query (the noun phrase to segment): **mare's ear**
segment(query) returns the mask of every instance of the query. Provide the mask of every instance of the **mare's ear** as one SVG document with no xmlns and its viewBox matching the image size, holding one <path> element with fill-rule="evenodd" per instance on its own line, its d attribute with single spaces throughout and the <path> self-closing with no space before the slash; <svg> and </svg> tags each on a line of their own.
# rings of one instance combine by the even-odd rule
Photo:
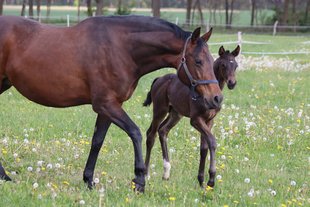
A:
<svg viewBox="0 0 310 207">
<path fill-rule="evenodd" d="M 196 28 L 192 34 L 191 40 L 193 44 L 194 43 L 195 43 L 200 36 L 200 32 L 201 28 L 199 27 L 197 28 Z"/>
<path fill-rule="evenodd" d="M 225 50 L 223 46 L 223 44 L 219 49 L 218 53 L 221 58 L 222 54 L 223 56 L 225 52 Z"/>
<path fill-rule="evenodd" d="M 212 33 L 213 28 L 211 26 L 211 29 L 205 34 L 201 37 L 206 43 L 209 39 Z"/>
<path fill-rule="evenodd" d="M 239 44 L 231 54 L 236 57 L 237 56 L 238 56 L 240 51 L 240 47 Z"/>
</svg>

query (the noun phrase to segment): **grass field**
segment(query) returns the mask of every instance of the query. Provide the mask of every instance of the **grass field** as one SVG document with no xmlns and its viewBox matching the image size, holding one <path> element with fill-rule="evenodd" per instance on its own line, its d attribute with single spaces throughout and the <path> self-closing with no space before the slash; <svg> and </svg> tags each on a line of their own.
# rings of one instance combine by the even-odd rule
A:
<svg viewBox="0 0 310 207">
<path fill-rule="evenodd" d="M 309 55 L 293 55 L 251 56 L 247 55 L 237 59 L 240 67 L 237 73 L 238 84 L 233 91 L 224 90 L 224 103 L 222 111 L 216 118 L 213 132 L 217 139 L 218 146 L 216 155 L 217 165 L 217 177 L 215 189 L 200 189 L 197 179 L 199 152 L 199 134 L 190 125 L 188 119 L 184 118 L 170 133 L 168 144 L 172 167 L 170 181 L 162 181 L 163 166 L 159 141 L 156 140 L 151 159 L 151 178 L 147 181 L 146 192 L 142 195 L 137 195 L 132 191 L 130 182 L 133 177 L 133 148 L 130 138 L 115 126 L 111 126 L 100 154 L 95 173 L 95 177 L 98 182 L 95 190 L 89 192 L 82 180 L 82 174 L 88 154 L 96 116 L 89 105 L 63 109 L 46 108 L 33 103 L 24 98 L 13 88 L 0 96 L 0 160 L 15 182 L 0 182 L 0 206 L 150 206 L 274 206 L 278 207 L 295 206 L 310 206 L 310 90 L 310 66 Z M 266 45 L 243 44 L 242 51 L 310 51 L 310 36 L 277 36 L 244 34 L 243 38 L 247 41 L 270 42 Z M 144 136 L 151 120 L 151 108 L 141 107 L 154 78 L 175 70 L 165 69 L 148 75 L 142 78 L 133 96 L 124 106 L 128 113 L 141 129 Z M 216 33 L 210 38 L 210 43 L 216 43 L 236 40 L 238 36 Z M 217 53 L 219 45 L 210 45 L 210 49 L 213 54 Z M 225 45 L 225 49 L 234 49 L 235 45 Z M 145 155 L 145 146 L 143 142 L 143 151 Z"/>
<path fill-rule="evenodd" d="M 0 102 L 0 117 L 1 123 L 0 152 L 1 160 L 15 182 L 0 183 L 1 189 L 0 198 L 2 206 L 80 206 L 96 206 L 100 204 L 107 206 L 309 206 L 310 134 L 309 122 L 310 116 L 310 81 L 310 69 L 299 72 L 290 72 L 278 70 L 255 71 L 255 70 L 238 71 L 238 85 L 234 91 L 224 90 L 225 99 L 222 111 L 216 118 L 216 124 L 213 130 L 218 142 L 217 155 L 217 176 L 216 185 L 213 190 L 201 190 L 196 179 L 198 169 L 199 149 L 199 135 L 189 124 L 188 119 L 184 118 L 170 134 L 168 141 L 172 167 L 172 175 L 169 181 L 161 181 L 163 169 L 159 141 L 155 143 L 151 161 L 151 178 L 147 183 L 145 195 L 137 195 L 132 192 L 130 181 L 133 177 L 133 150 L 131 142 L 127 135 L 113 125 L 109 131 L 98 161 L 95 175 L 99 182 L 95 190 L 91 191 L 87 190 L 81 179 L 84 165 L 88 154 L 95 118 L 90 106 L 83 106 L 65 109 L 46 108 L 32 103 L 24 98 L 12 89 L 1 95 Z M 126 110 L 139 126 L 144 134 L 150 122 L 151 108 L 146 108 L 141 106 L 153 78 L 168 71 L 163 70 L 143 77 L 132 99 L 124 105 Z"/>
</svg>

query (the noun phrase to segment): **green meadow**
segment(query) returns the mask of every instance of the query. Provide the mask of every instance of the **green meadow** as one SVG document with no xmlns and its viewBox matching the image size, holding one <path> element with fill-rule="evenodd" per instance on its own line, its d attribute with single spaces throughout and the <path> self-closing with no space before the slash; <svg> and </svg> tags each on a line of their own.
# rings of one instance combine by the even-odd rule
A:
<svg viewBox="0 0 310 207">
<path fill-rule="evenodd" d="M 223 89 L 224 101 L 222 109 L 215 119 L 215 124 L 212 131 L 217 139 L 217 149 L 216 153 L 217 167 L 216 183 L 214 188 L 200 188 L 197 180 L 199 157 L 200 134 L 191 127 L 188 118 L 184 118 L 169 134 L 168 145 L 172 168 L 169 181 L 162 181 L 163 165 L 159 140 L 157 139 L 152 152 L 150 178 L 146 183 L 145 194 L 135 194 L 132 189 L 131 180 L 134 176 L 134 161 L 133 146 L 128 135 L 113 125 L 109 129 L 95 169 L 95 177 L 97 184 L 94 190 L 88 190 L 82 180 L 82 175 L 90 147 L 96 116 L 89 105 L 60 109 L 44 107 L 31 102 L 22 96 L 13 88 L 0 95 L 0 161 L 5 167 L 14 182 L 0 182 L 0 206 L 115 206 L 273 206 L 277 207 L 302 206 L 310 206 L 310 89 L 310 67 L 309 54 L 281 55 L 246 55 L 237 59 L 240 66 L 237 70 L 237 87 L 233 90 Z M 145 133 L 151 123 L 152 107 L 141 107 L 154 78 L 170 72 L 175 72 L 175 69 L 163 69 L 147 75 L 141 79 L 132 98 L 124 104 L 124 108 L 140 128 L 143 135 L 143 153 L 145 156 Z M 280 36 L 243 34 L 243 39 L 247 41 L 268 42 L 268 44 L 242 44 L 242 51 L 270 52 L 303 51 L 310 51 L 310 36 Z M 237 35 L 215 33 L 210 40 L 210 50 L 215 57 L 221 42 L 237 41 Z M 233 50 L 236 44 L 224 45 L 226 49 Z"/>
</svg>

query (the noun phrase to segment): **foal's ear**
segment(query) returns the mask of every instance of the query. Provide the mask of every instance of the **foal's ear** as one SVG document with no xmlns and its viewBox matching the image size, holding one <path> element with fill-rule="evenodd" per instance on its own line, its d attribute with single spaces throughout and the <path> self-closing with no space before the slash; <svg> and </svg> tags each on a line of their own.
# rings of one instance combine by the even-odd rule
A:
<svg viewBox="0 0 310 207">
<path fill-rule="evenodd" d="M 197 28 L 196 28 L 192 34 L 191 41 L 193 43 L 195 43 L 200 36 L 200 32 L 201 28 L 199 27 Z"/>
<path fill-rule="evenodd" d="M 201 37 L 206 43 L 209 39 L 212 33 L 213 28 L 211 26 L 211 29 L 205 34 Z"/>
<path fill-rule="evenodd" d="M 225 50 L 223 46 L 223 44 L 219 49 L 218 53 L 221 58 L 222 54 L 223 56 L 225 52 Z"/>
<path fill-rule="evenodd" d="M 240 46 L 239 45 L 235 48 L 234 52 L 233 50 L 231 54 L 236 57 L 237 56 L 239 55 L 240 50 Z"/>
</svg>

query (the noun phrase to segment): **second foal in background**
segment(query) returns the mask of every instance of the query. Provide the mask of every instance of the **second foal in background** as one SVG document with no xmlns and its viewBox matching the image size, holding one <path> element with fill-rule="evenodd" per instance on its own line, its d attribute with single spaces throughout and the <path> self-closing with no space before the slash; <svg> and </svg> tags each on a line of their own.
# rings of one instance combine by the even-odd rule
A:
<svg viewBox="0 0 310 207">
<path fill-rule="evenodd" d="M 191 125 L 201 133 L 200 158 L 200 162 L 198 176 L 199 185 L 203 187 L 205 163 L 208 149 L 210 149 L 210 156 L 209 179 L 207 185 L 213 187 L 216 172 L 215 163 L 215 157 L 216 141 L 211 131 L 213 123 L 213 119 L 219 111 L 218 109 L 207 108 L 203 100 L 192 96 L 193 95 L 188 86 L 184 85 L 178 78 L 176 74 L 168 74 L 154 80 L 143 106 L 149 106 L 153 101 L 153 120 L 147 132 L 147 149 L 145 162 L 146 168 L 146 174 L 149 174 L 150 155 L 156 137 L 156 133 L 158 132 L 161 145 L 164 164 L 164 170 L 163 179 L 169 179 L 171 167 L 168 154 L 167 143 L 167 136 L 169 132 L 180 120 L 184 116 L 189 117 Z M 219 57 L 215 60 L 213 69 L 222 91 L 226 83 L 229 89 L 233 89 L 236 84 L 235 71 L 238 66 L 234 58 L 240 53 L 240 48 L 238 45 L 233 52 L 226 51 L 222 45 L 219 50 Z M 165 118 L 168 113 L 167 119 Z"/>
</svg>

